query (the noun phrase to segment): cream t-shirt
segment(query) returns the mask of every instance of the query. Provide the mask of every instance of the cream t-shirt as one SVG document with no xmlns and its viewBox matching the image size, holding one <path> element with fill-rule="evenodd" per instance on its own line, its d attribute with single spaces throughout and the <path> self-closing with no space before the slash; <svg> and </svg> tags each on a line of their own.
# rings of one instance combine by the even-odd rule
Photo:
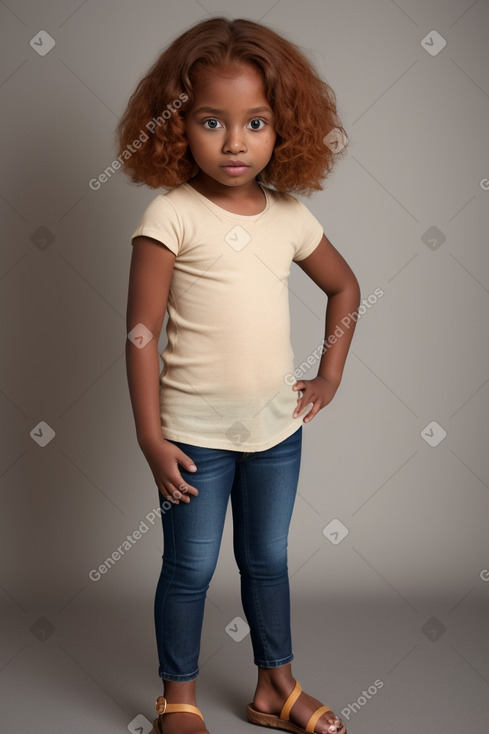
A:
<svg viewBox="0 0 489 734">
<path fill-rule="evenodd" d="M 284 379 L 294 370 L 290 334 L 288 279 L 292 261 L 300 261 L 312 253 L 322 239 L 323 227 L 304 204 L 291 195 L 279 193 L 262 185 L 266 198 L 265 208 L 257 215 L 238 215 L 225 210 L 185 183 L 165 194 L 160 194 L 149 204 L 130 240 L 141 234 L 159 240 L 176 255 L 168 299 L 167 345 L 161 354 L 163 365 L 160 375 L 160 406 L 162 433 L 165 438 L 197 446 L 252 452 L 265 450 L 284 440 L 298 429 L 310 407 L 305 407 L 296 419 L 292 417 L 298 395 Z"/>
</svg>

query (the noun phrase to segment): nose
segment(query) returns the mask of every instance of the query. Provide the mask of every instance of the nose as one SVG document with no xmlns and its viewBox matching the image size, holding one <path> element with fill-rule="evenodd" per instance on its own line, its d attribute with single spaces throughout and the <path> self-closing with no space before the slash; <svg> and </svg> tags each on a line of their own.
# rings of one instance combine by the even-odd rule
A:
<svg viewBox="0 0 489 734">
<path fill-rule="evenodd" d="M 238 128 L 229 128 L 224 143 L 223 148 L 223 152 L 227 153 L 228 152 L 236 155 L 241 152 L 246 152 L 247 148 L 241 130 Z"/>
</svg>

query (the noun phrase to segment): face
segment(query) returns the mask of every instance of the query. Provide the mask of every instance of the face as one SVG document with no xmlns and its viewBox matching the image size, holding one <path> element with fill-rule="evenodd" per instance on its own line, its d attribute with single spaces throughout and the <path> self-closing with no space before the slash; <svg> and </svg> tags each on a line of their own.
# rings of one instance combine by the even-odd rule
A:
<svg viewBox="0 0 489 734">
<path fill-rule="evenodd" d="M 225 187 L 237 187 L 249 185 L 266 166 L 271 158 L 276 138 L 273 122 L 273 112 L 266 98 L 262 78 L 254 68 L 248 65 L 240 65 L 223 70 L 213 70 L 201 76 L 195 90 L 195 97 L 192 107 L 186 114 L 186 134 L 192 155 L 200 170 L 198 176 L 201 180 L 206 178 Z"/>
</svg>

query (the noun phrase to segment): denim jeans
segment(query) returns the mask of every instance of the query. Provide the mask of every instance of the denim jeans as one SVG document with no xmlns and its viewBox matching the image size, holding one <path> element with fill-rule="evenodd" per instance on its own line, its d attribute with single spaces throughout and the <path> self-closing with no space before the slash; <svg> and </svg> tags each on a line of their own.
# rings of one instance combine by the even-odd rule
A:
<svg viewBox="0 0 489 734">
<path fill-rule="evenodd" d="M 155 596 L 154 614 L 160 678 L 173 681 L 191 681 L 199 675 L 198 663 L 206 594 L 217 563 L 228 502 L 231 496 L 233 524 L 233 548 L 240 576 L 242 606 L 249 626 L 255 665 L 271 669 L 289 663 L 293 659 L 290 626 L 290 604 L 287 553 L 288 532 L 297 489 L 301 454 L 302 424 L 295 433 L 270 449 L 251 453 L 200 447 L 173 441 L 197 466 L 196 473 L 180 468 L 183 479 L 197 488 L 200 494 L 187 503 L 173 504 L 162 513 L 164 544 L 163 562 Z M 163 511 L 163 497 L 160 492 L 160 505 Z"/>
</svg>

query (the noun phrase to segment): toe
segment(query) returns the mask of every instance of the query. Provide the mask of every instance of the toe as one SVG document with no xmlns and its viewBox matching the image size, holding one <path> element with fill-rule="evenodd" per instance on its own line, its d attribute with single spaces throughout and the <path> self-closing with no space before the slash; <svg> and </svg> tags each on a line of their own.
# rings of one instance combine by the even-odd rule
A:
<svg viewBox="0 0 489 734">
<path fill-rule="evenodd" d="M 326 724 L 326 731 L 330 734 L 341 734 L 344 726 L 342 721 L 337 716 L 332 713 L 325 715 L 324 719 Z"/>
</svg>

